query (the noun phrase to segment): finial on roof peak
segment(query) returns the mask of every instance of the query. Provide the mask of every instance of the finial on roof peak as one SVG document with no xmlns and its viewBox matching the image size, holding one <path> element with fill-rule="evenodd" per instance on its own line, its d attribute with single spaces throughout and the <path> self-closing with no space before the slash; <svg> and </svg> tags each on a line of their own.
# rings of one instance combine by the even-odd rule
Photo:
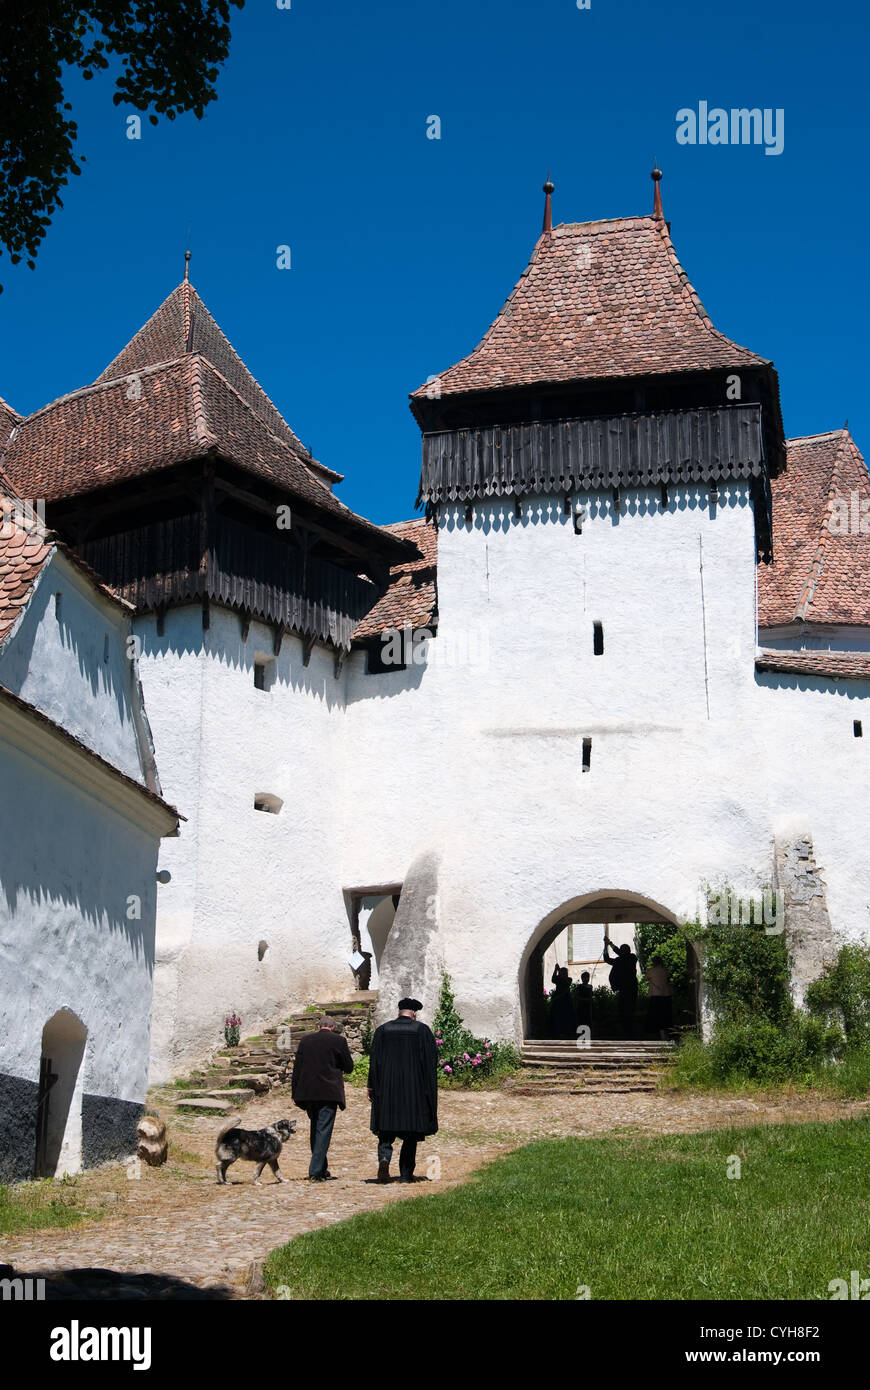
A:
<svg viewBox="0 0 870 1390">
<path fill-rule="evenodd" d="M 184 256 L 185 261 L 184 274 L 184 282 L 188 282 L 189 278 L 189 265 L 191 257 L 191 251 L 187 249 Z"/>
<path fill-rule="evenodd" d="M 545 194 L 545 205 L 542 232 L 550 234 L 552 230 L 552 214 L 551 197 L 554 190 L 554 185 L 551 180 L 550 175 L 550 170 L 548 169 L 547 179 L 543 186 L 543 190 Z"/>
<path fill-rule="evenodd" d="M 663 176 L 662 172 L 658 167 L 654 156 L 653 162 L 654 167 L 651 173 L 651 177 L 654 182 L 655 187 L 654 202 L 654 216 L 657 220 L 664 221 L 660 184 Z"/>
</svg>

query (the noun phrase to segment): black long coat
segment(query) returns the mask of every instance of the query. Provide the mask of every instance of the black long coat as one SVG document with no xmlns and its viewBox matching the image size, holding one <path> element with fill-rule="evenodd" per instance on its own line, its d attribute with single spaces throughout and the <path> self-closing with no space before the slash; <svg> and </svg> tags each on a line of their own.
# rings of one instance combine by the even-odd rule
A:
<svg viewBox="0 0 870 1390">
<path fill-rule="evenodd" d="M 368 1086 L 372 1093 L 370 1129 L 375 1133 L 386 1133 L 398 1136 L 426 1136 L 437 1132 L 437 1048 L 434 1037 L 428 1026 L 414 1019 L 401 1016 L 378 1027 L 373 1034 L 369 1063 Z"/>
<path fill-rule="evenodd" d="M 306 1034 L 300 1039 L 294 1060 L 291 1084 L 292 1099 L 297 1106 L 304 1109 L 309 1105 L 337 1104 L 343 1110 L 346 1104 L 343 1074 L 353 1072 L 353 1062 L 346 1038 L 328 1029 L 319 1029 L 316 1033 Z"/>
</svg>

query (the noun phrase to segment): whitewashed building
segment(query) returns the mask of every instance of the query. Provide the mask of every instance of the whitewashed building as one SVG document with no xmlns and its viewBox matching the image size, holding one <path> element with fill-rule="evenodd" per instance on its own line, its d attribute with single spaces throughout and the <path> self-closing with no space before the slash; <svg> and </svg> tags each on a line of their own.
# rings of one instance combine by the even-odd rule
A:
<svg viewBox="0 0 870 1390">
<path fill-rule="evenodd" d="M 134 1152 L 147 1081 L 154 960 L 158 851 L 161 837 L 174 833 L 179 819 L 160 794 L 132 640 L 132 612 L 43 527 L 36 511 L 11 493 L 0 472 L 0 1180 L 59 1175 Z"/>
<path fill-rule="evenodd" d="M 786 443 L 773 364 L 716 331 L 677 259 L 656 184 L 654 215 L 552 227 L 548 186 L 544 229 L 518 285 L 476 349 L 411 396 L 424 441 L 418 519 L 379 529 L 343 507 L 333 491 L 340 478 L 312 457 L 256 384 L 186 278 L 97 380 L 21 422 L 5 464 L 19 489 L 46 499 L 50 523 L 135 606 L 142 681 L 166 795 L 188 819 L 160 853 L 172 881 L 160 892 L 151 1073 L 160 1080 L 196 1062 L 220 1041 L 224 1014 L 236 1007 L 251 1032 L 305 1003 L 352 993 L 351 947 L 368 952 L 382 1016 L 408 991 L 433 1011 L 442 968 L 450 972 L 465 1021 L 482 1035 L 518 1039 L 539 1029 L 545 952 L 555 960 L 567 926 L 601 937 L 602 925 L 694 918 L 712 886 L 747 897 L 780 888 L 799 993 L 837 937 L 870 933 L 870 870 L 865 852 L 870 680 L 870 538 L 859 527 L 870 493 L 867 469 L 847 430 Z"/>
</svg>

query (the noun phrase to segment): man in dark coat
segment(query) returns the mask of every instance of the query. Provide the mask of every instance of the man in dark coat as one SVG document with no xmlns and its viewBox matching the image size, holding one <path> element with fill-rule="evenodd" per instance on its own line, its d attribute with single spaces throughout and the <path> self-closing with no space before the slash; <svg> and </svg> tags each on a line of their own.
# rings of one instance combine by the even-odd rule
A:
<svg viewBox="0 0 870 1390">
<path fill-rule="evenodd" d="M 437 1048 L 432 1031 L 415 1017 L 423 1005 L 414 998 L 403 998 L 399 1003 L 399 1017 L 377 1027 L 373 1036 L 369 1060 L 368 1095 L 372 1104 L 370 1128 L 378 1137 L 378 1182 L 390 1182 L 389 1169 L 396 1137 L 403 1140 L 399 1158 L 400 1181 L 414 1181 L 417 1144 L 422 1139 L 437 1132 Z"/>
<path fill-rule="evenodd" d="M 295 1055 L 291 1084 L 291 1092 L 294 1103 L 307 1112 L 310 1122 L 310 1138 L 311 1158 L 309 1168 L 309 1180 L 326 1181 L 331 1176 L 327 1167 L 327 1155 L 338 1107 L 344 1110 L 346 1104 L 343 1074 L 352 1072 L 354 1064 L 345 1037 L 335 1034 L 335 1020 L 324 1016 L 319 1021 L 318 1030 L 301 1038 Z"/>
</svg>

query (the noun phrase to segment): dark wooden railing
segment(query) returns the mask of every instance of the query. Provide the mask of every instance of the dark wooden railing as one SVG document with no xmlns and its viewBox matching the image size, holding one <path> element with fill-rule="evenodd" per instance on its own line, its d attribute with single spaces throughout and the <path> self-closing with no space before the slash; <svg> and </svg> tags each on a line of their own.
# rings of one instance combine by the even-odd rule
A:
<svg viewBox="0 0 870 1390">
<path fill-rule="evenodd" d="M 288 538 L 274 538 L 223 516 L 214 516 L 203 557 L 202 513 L 194 513 L 177 518 L 155 522 L 79 546 L 81 557 L 138 610 L 147 611 L 206 598 L 249 613 L 281 627 L 348 649 L 354 628 L 376 602 L 380 592 L 372 583 L 302 550 Z"/>
</svg>

